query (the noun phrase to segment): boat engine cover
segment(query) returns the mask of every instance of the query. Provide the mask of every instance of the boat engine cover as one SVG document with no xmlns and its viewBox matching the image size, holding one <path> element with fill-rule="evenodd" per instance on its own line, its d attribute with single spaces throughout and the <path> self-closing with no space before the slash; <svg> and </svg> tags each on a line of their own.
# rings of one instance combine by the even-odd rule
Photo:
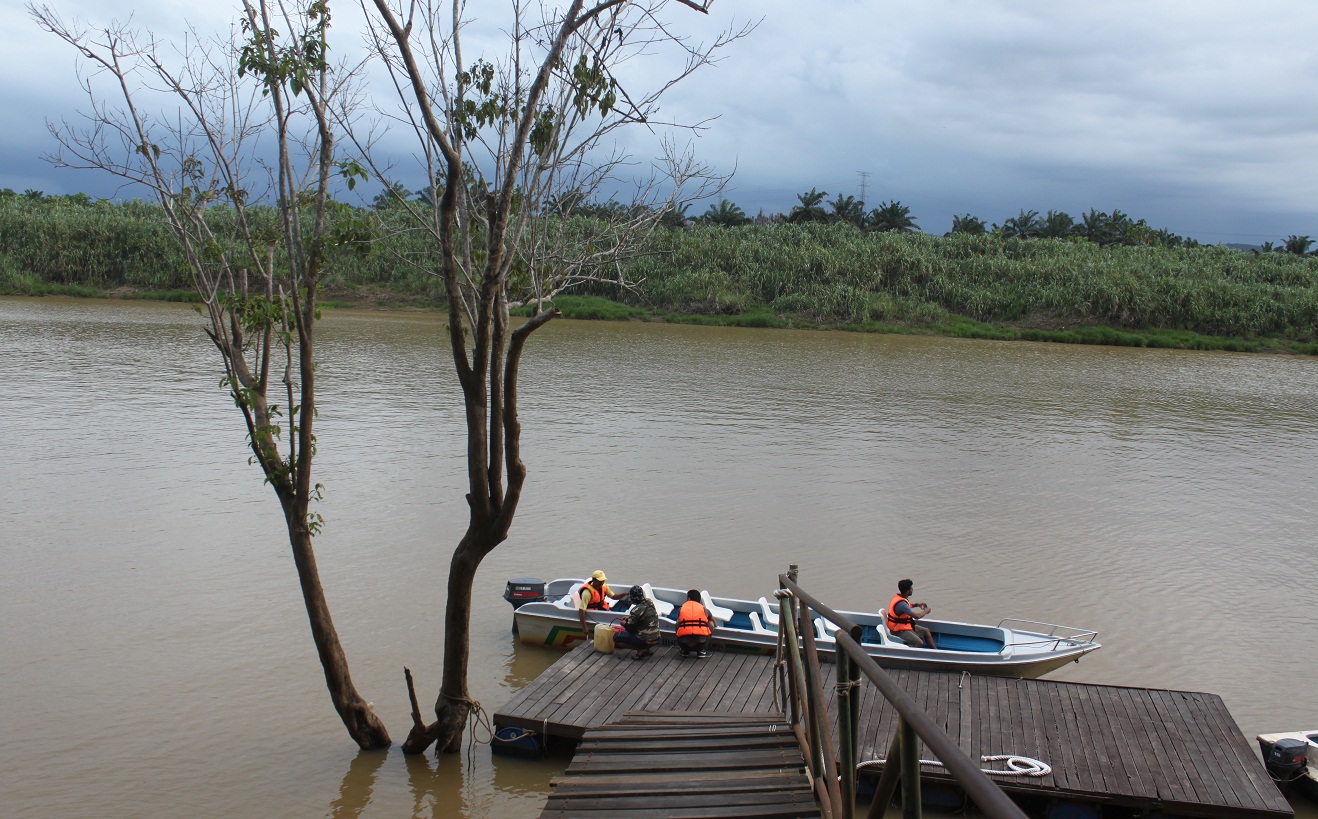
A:
<svg viewBox="0 0 1318 819">
<path fill-rule="evenodd" d="M 544 601 L 546 582 L 537 578 L 514 578 L 507 581 L 503 598 L 512 605 L 515 609 L 527 603 Z"/>
<path fill-rule="evenodd" d="M 1306 766 L 1306 757 L 1308 743 L 1304 740 L 1292 738 L 1281 738 L 1272 747 L 1265 762 L 1268 770 L 1283 773 L 1292 773 Z"/>
</svg>

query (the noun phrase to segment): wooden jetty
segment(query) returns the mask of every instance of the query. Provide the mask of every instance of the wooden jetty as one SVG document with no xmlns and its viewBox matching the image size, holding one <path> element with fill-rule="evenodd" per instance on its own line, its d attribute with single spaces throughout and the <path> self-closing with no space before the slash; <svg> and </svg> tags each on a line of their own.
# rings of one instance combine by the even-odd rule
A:
<svg viewBox="0 0 1318 819">
<path fill-rule="evenodd" d="M 541 819 L 602 816 L 602 811 L 640 819 L 680 819 L 684 817 L 820 817 L 795 733 L 781 714 L 658 712 L 629 712 L 621 719 L 601 727 L 587 729 L 564 777 L 557 779 Z"/>
<path fill-rule="evenodd" d="M 1044 761 L 1053 769 L 1045 777 L 993 776 L 1003 790 L 1026 801 L 1056 799 L 1116 805 L 1189 817 L 1240 817 L 1244 819 L 1289 819 L 1293 814 L 1218 695 L 1040 680 L 996 678 L 946 672 L 890 671 L 891 675 L 973 759 L 986 755 L 1014 754 Z M 661 648 L 649 659 L 633 663 L 628 652 L 606 656 L 583 644 L 569 653 L 492 715 L 496 727 L 520 726 L 545 736 L 581 740 L 588 730 L 618 722 L 629 714 L 687 712 L 713 714 L 782 712 L 773 692 L 773 658 L 717 652 L 708 660 L 682 659 L 674 648 Z M 860 717 L 860 760 L 873 760 L 887 755 L 897 719 L 890 705 L 871 686 L 863 686 Z M 950 780 L 940 767 L 922 766 L 922 775 L 931 781 Z M 825 690 L 832 691 L 835 666 L 824 664 Z M 875 765 L 862 771 L 878 775 Z"/>
</svg>

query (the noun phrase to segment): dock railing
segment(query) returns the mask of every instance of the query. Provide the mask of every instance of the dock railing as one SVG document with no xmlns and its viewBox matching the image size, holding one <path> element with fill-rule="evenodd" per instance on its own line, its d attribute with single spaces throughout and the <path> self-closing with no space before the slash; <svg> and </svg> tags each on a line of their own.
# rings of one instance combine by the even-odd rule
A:
<svg viewBox="0 0 1318 819">
<path fill-rule="evenodd" d="M 919 740 L 923 741 L 983 814 L 991 819 L 1025 819 L 1025 814 L 980 768 L 980 763 L 967 757 L 950 736 L 862 649 L 862 627 L 825 605 L 797 585 L 797 568 L 794 563 L 787 574 L 779 575 L 779 641 L 787 660 L 785 685 L 792 723 L 805 757 L 825 819 L 854 819 L 857 774 L 861 677 L 867 679 L 894 708 L 900 719 L 869 813 L 870 819 L 880 819 L 900 783 L 904 819 L 921 819 Z M 816 614 L 835 625 L 838 740 L 835 744 L 824 694 L 814 624 Z"/>
</svg>

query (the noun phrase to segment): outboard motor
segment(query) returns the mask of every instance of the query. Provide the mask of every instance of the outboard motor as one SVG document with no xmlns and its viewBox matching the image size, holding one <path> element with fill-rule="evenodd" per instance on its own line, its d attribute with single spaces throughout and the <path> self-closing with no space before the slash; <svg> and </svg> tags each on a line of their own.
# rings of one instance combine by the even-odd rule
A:
<svg viewBox="0 0 1318 819">
<path fill-rule="evenodd" d="M 507 601 L 516 609 L 527 603 L 545 601 L 545 582 L 536 578 L 514 578 L 507 581 L 503 598 Z"/>
<path fill-rule="evenodd" d="M 1265 766 L 1273 779 L 1280 783 L 1289 782 L 1299 777 L 1306 766 L 1307 743 L 1304 739 L 1282 738 L 1275 742 L 1265 758 Z"/>
</svg>

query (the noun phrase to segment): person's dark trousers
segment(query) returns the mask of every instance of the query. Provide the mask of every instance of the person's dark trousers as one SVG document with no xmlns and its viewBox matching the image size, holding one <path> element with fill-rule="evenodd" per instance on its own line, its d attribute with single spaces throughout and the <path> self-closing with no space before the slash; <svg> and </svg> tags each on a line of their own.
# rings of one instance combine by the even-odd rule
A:
<svg viewBox="0 0 1318 819">
<path fill-rule="evenodd" d="M 677 643 L 683 657 L 688 656 L 691 651 L 696 651 L 699 656 L 708 656 L 709 635 L 700 635 L 688 634 L 677 638 Z"/>
<path fill-rule="evenodd" d="M 654 644 L 645 642 L 630 632 L 624 631 L 620 631 L 615 633 L 614 642 L 615 648 L 630 648 L 638 651 L 645 651 L 654 647 Z"/>
</svg>

